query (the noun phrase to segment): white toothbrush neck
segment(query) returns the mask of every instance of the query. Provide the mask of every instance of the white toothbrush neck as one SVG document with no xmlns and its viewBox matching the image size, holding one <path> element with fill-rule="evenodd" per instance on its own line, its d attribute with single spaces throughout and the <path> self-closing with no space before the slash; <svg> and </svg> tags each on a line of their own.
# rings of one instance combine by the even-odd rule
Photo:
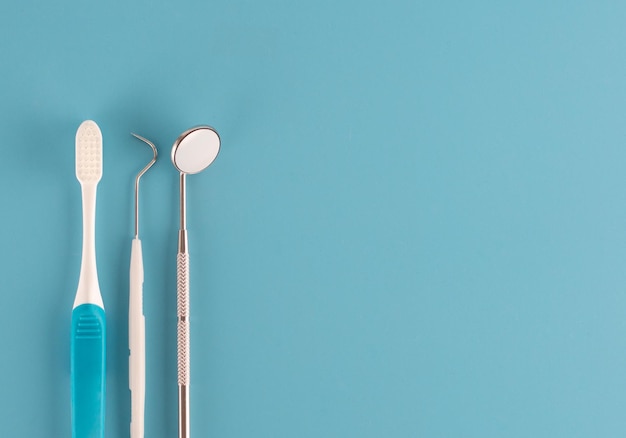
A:
<svg viewBox="0 0 626 438">
<path fill-rule="evenodd" d="M 95 241 L 95 224 L 96 202 L 96 195 L 97 183 L 81 183 L 83 210 L 83 242 L 81 268 L 78 288 L 74 304 L 74 308 L 82 304 L 94 304 L 104 308 L 102 298 L 100 292 L 96 264 Z"/>
</svg>

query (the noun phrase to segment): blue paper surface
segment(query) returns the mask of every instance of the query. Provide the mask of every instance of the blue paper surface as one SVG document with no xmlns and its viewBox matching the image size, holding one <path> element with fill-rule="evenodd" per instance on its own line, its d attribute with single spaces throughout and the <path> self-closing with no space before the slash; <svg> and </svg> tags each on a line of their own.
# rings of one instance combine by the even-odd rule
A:
<svg viewBox="0 0 626 438">
<path fill-rule="evenodd" d="M 626 434 L 626 293 L 626 172 L 626 60 L 626 4 L 615 2 L 315 1 L 39 1 L 7 2 L 0 9 L 0 240 L 2 247 L 0 422 L 3 436 L 70 437 L 70 323 L 81 258 L 81 190 L 74 173 L 74 133 L 83 119 L 95 119 L 104 136 L 104 172 L 98 191 L 96 241 L 99 278 L 107 316 L 107 436 L 128 437 L 130 406 L 128 386 L 128 273 L 133 224 L 133 179 L 150 158 L 150 149 L 129 135 L 133 131 L 157 143 L 160 161 L 142 179 L 140 229 L 144 255 L 147 350 L 146 437 L 177 436 L 175 259 L 178 222 L 178 176 L 169 159 L 171 145 L 181 132 L 199 123 L 214 126 L 223 138 L 220 155 L 206 172 L 188 178 L 188 221 L 191 267 L 191 428 L 194 437 L 247 438 L 393 437 L 536 438 L 612 437 Z"/>
</svg>

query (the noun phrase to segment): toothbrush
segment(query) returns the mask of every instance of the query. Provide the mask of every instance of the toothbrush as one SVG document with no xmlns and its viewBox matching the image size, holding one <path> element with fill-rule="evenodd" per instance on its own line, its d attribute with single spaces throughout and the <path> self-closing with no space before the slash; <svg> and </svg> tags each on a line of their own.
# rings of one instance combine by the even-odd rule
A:
<svg viewBox="0 0 626 438">
<path fill-rule="evenodd" d="M 130 352 L 129 363 L 129 385 L 131 392 L 131 415 L 130 438 L 144 438 L 145 386 L 145 318 L 143 312 L 143 285 L 144 275 L 141 242 L 139 238 L 139 182 L 142 175 L 157 161 L 157 150 L 153 143 L 138 135 L 132 134 L 133 136 L 149 145 L 153 151 L 153 158 L 138 174 L 135 179 L 135 235 L 131 247 L 130 278 L 129 309 L 129 348 Z"/>
<path fill-rule="evenodd" d="M 106 337 L 106 324 L 104 308 L 98 282 L 95 248 L 95 221 L 97 185 L 102 175 L 102 137 L 100 129 L 95 122 L 88 120 L 81 124 L 76 133 L 76 176 L 81 185 L 83 214 L 83 243 L 80 276 L 72 313 L 71 354 L 72 438 L 104 438 L 105 409 Z"/>
</svg>

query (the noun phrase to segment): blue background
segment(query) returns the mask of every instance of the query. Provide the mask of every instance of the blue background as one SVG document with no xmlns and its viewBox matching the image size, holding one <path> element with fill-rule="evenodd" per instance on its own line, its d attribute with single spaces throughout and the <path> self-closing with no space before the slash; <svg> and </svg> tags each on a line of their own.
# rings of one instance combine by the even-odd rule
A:
<svg viewBox="0 0 626 438">
<path fill-rule="evenodd" d="M 96 119 L 104 134 L 104 175 L 98 190 L 97 253 L 100 281 L 109 322 L 107 437 L 127 437 L 130 413 L 127 360 L 127 302 L 134 174 L 150 159 L 149 149 L 129 135 L 132 130 L 156 142 L 161 158 L 145 176 L 141 196 L 141 229 L 146 269 L 147 369 L 146 437 L 175 437 L 177 428 L 175 274 L 178 180 L 169 158 L 171 144 L 182 131 L 197 124 L 212 124 L 222 136 L 222 152 L 209 170 L 188 179 L 188 223 L 191 254 L 192 370 L 192 433 L 197 437 L 617 437 L 626 434 L 626 268 L 626 147 L 626 6 L 623 2 L 357 1 L 75 1 L 39 2 L 27 0 L 0 5 L 0 162 L 2 273 L 0 404 L 2 436 L 70 437 L 69 342 L 70 315 L 80 267 L 81 235 L 80 189 L 74 174 L 74 134 L 82 119 Z"/>
</svg>

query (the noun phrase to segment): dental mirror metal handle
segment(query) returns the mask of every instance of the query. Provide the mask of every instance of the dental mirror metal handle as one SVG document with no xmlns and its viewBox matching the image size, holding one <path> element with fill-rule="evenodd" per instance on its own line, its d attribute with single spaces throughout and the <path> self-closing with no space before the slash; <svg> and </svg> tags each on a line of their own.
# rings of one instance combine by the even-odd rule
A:
<svg viewBox="0 0 626 438">
<path fill-rule="evenodd" d="M 189 427 L 190 423 L 189 408 L 190 362 L 189 287 L 189 263 L 188 244 L 186 224 L 186 175 L 198 173 L 207 168 L 217 157 L 220 147 L 220 137 L 213 128 L 206 126 L 200 126 L 184 132 L 175 142 L 172 149 L 172 162 L 180 174 L 180 226 L 178 238 L 177 271 L 177 341 L 179 405 L 178 411 L 179 427 L 179 438 L 189 438 Z"/>
<path fill-rule="evenodd" d="M 143 312 L 143 287 L 144 275 L 141 242 L 139 238 L 139 183 L 142 175 L 155 164 L 157 157 L 157 150 L 154 144 L 148 140 L 136 134 L 131 134 L 151 147 L 153 154 L 153 159 L 136 175 L 134 190 L 135 233 L 131 248 L 129 304 L 129 348 L 130 352 L 129 363 L 129 386 L 131 393 L 131 415 L 130 438 L 144 438 L 145 388 L 145 318 Z"/>
</svg>

